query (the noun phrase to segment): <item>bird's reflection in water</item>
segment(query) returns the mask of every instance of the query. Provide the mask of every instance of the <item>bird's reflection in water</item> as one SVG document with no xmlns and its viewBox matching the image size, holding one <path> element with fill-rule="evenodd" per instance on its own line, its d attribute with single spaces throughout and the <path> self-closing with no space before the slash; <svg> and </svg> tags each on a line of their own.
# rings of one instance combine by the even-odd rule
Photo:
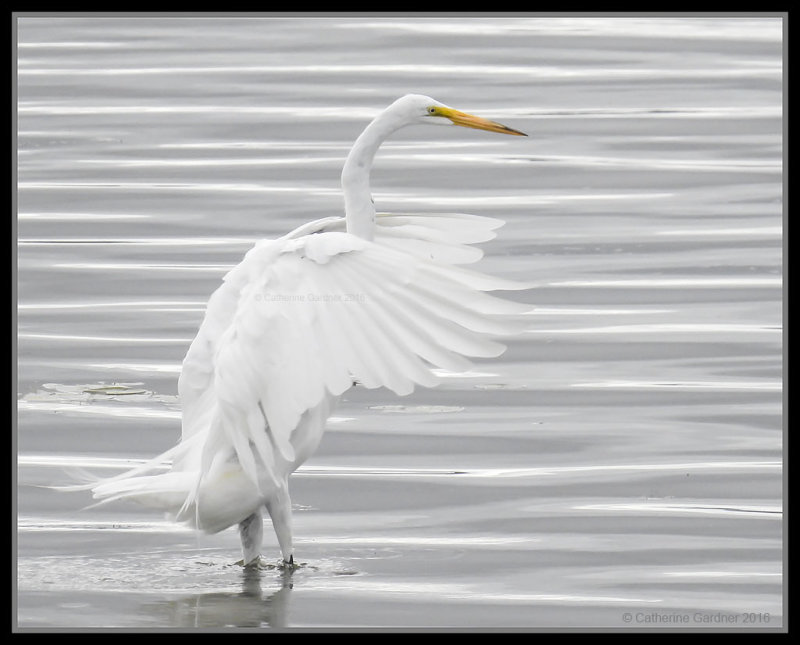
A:
<svg viewBox="0 0 800 645">
<path fill-rule="evenodd" d="M 292 581 L 293 569 L 286 569 L 255 567 L 244 567 L 242 571 L 242 590 L 238 592 L 217 592 L 201 593 L 162 602 L 155 608 L 149 603 L 143 609 L 150 614 L 158 613 L 169 626 L 185 628 L 255 627 L 259 628 L 268 627 L 280 628 L 288 626 L 288 613 L 290 593 L 293 585 Z M 262 584 L 271 583 L 273 591 L 262 589 Z M 278 573 L 273 577 L 269 574 Z"/>
</svg>

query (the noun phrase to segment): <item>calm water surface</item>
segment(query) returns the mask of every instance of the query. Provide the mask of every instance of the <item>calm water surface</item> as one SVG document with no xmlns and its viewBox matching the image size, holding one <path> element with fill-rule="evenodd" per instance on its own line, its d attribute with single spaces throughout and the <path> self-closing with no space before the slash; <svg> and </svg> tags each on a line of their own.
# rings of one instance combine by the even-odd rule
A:
<svg viewBox="0 0 800 645">
<path fill-rule="evenodd" d="M 776 628 L 782 626 L 782 26 L 779 19 L 554 18 L 21 18 L 18 23 L 18 448 L 17 619 L 19 627 L 279 627 L 664 628 Z M 401 400 L 386 390 L 348 392 L 317 453 L 293 478 L 296 551 L 304 566 L 289 577 L 271 567 L 247 574 L 233 563 L 240 557 L 237 533 L 200 536 L 137 506 L 122 503 L 84 511 L 89 495 L 57 493 L 44 487 L 70 483 L 74 467 L 106 475 L 171 447 L 179 435 L 176 375 L 211 293 L 257 238 L 278 236 L 305 221 L 342 212 L 338 176 L 349 146 L 371 117 L 405 92 L 423 93 L 530 133 L 526 140 L 455 128 L 408 128 L 382 147 L 372 176 L 379 211 L 462 211 L 506 220 L 479 267 L 488 272 L 538 284 L 513 296 L 531 305 L 529 329 L 500 357 Z M 266 562 L 278 561 L 277 542 L 267 528 Z"/>
</svg>

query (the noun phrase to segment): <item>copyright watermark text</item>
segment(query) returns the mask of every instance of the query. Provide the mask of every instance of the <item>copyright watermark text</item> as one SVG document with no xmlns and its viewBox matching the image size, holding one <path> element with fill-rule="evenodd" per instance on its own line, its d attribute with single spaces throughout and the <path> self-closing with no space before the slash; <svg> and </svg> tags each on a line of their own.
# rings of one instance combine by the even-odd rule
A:
<svg viewBox="0 0 800 645">
<path fill-rule="evenodd" d="M 627 624 L 653 626 L 684 626 L 688 625 L 695 626 L 700 625 L 727 626 L 760 626 L 769 625 L 771 618 L 769 613 L 761 612 L 690 612 L 637 611 L 622 613 L 622 621 Z"/>
<path fill-rule="evenodd" d="M 272 303 L 365 303 L 368 297 L 362 293 L 325 293 L 311 292 L 302 294 L 292 293 L 275 293 L 263 292 L 254 294 L 255 300 L 259 302 Z"/>
</svg>

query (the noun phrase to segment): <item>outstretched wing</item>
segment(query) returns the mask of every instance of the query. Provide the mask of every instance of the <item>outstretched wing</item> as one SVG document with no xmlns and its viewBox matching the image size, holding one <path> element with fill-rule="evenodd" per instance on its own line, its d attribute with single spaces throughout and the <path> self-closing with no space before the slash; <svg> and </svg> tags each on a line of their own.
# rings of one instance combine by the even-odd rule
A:
<svg viewBox="0 0 800 645">
<path fill-rule="evenodd" d="M 208 472 L 211 458 L 224 443 L 232 447 L 247 477 L 258 483 L 260 461 L 270 469 L 277 455 L 288 462 L 293 462 L 292 433 L 303 414 L 319 405 L 326 396 L 343 394 L 355 381 L 368 388 L 384 386 L 401 395 L 410 394 L 416 385 L 432 386 L 439 382 L 430 367 L 460 372 L 471 367 L 467 357 L 494 357 L 506 348 L 491 337 L 522 331 L 514 316 L 531 308 L 486 294 L 488 290 L 525 288 L 529 285 L 497 279 L 457 266 L 480 259 L 481 251 L 468 245 L 490 239 L 502 221 L 466 215 L 379 215 L 374 242 L 345 233 L 341 219 L 323 220 L 278 240 L 258 243 L 211 297 L 203 324 L 185 359 L 178 386 L 183 410 L 183 442 L 203 431 L 205 448 L 199 463 L 185 464 L 183 468 Z"/>
</svg>

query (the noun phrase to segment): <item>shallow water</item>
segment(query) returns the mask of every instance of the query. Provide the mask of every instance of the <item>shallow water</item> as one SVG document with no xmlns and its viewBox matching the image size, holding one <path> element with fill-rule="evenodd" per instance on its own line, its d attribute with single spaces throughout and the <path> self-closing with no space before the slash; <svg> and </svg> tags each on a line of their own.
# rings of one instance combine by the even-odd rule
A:
<svg viewBox="0 0 800 645">
<path fill-rule="evenodd" d="M 783 626 L 782 413 L 782 33 L 778 18 L 659 18 L 75 18 L 30 17 L 18 21 L 18 443 L 17 624 L 23 628 L 275 627 L 620 628 L 771 628 Z M 70 482 L 75 468 L 108 475 L 169 448 L 180 434 L 176 378 L 211 291 L 257 238 L 278 236 L 307 220 L 342 212 L 337 178 L 349 146 L 370 118 L 406 91 L 422 93 L 526 131 L 527 140 L 446 128 L 402 130 L 380 150 L 373 174 L 374 199 L 381 211 L 465 211 L 506 220 L 479 266 L 489 273 L 537 282 L 514 298 L 531 304 L 530 327 L 499 360 L 479 362 L 471 373 L 445 375 L 444 386 L 399 399 L 386 390 L 354 389 L 345 396 L 316 455 L 292 478 L 298 571 L 242 571 L 236 531 L 203 537 L 126 503 L 85 510 L 89 496 L 43 488 Z M 267 563 L 278 559 L 277 541 L 266 527 Z"/>
</svg>

